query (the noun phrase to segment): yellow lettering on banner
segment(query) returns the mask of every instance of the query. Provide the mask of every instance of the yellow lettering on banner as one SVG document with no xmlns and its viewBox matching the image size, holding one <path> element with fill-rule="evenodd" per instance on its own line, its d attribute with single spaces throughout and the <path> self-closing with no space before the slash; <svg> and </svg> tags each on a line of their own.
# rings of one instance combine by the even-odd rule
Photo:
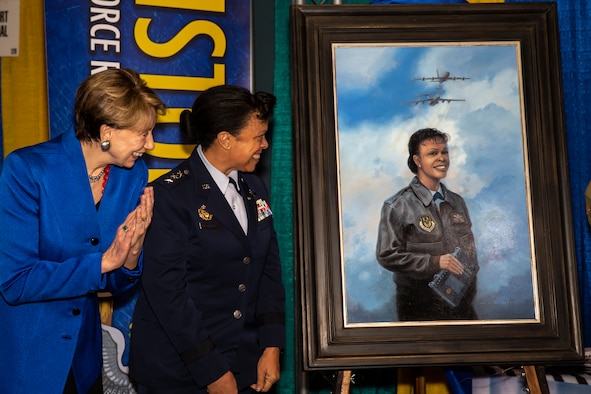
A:
<svg viewBox="0 0 591 394">
<path fill-rule="evenodd" d="M 196 20 L 189 22 L 174 36 L 169 41 L 160 43 L 150 39 L 148 32 L 154 19 L 149 18 L 137 18 L 134 27 L 134 36 L 136 44 L 143 53 L 154 58 L 169 58 L 179 53 L 196 37 L 206 35 L 213 41 L 210 58 L 221 58 L 225 55 L 227 48 L 227 40 L 223 30 L 215 23 L 205 20 Z M 200 92 L 225 83 L 226 64 L 212 62 L 213 76 L 183 76 L 152 74 L 141 74 L 141 78 L 153 89 L 158 90 Z M 226 0 L 135 0 L 136 5 L 222 13 L 226 11 Z M 169 143 L 155 142 L 154 149 L 147 152 L 151 156 L 159 158 L 172 159 L 186 159 L 197 145 L 191 144 Z M 158 118 L 157 123 L 179 123 L 181 112 L 186 108 L 168 108 L 166 114 Z M 149 168 L 149 178 L 150 182 L 169 171 L 169 169 L 159 169 Z"/>
<path fill-rule="evenodd" d="M 159 115 L 157 119 L 157 123 L 179 123 L 180 119 L 180 115 L 182 111 L 187 108 L 168 108 L 167 107 L 165 115 Z"/>
<path fill-rule="evenodd" d="M 203 11 L 220 12 L 225 12 L 225 0 L 195 0 L 191 1 L 183 0 L 136 0 L 136 5 L 142 5 L 164 7 Z"/>
<path fill-rule="evenodd" d="M 155 180 L 159 177 L 169 172 L 171 170 L 169 169 L 157 169 L 149 168 L 148 171 L 148 182 L 151 182 Z"/>
<path fill-rule="evenodd" d="M 214 46 L 211 55 L 215 57 L 221 57 L 225 54 L 226 48 L 226 39 L 223 31 L 219 26 L 212 22 L 203 20 L 194 21 L 185 26 L 178 34 L 169 41 L 165 43 L 154 43 L 148 36 L 148 29 L 151 22 L 150 18 L 138 18 L 134 28 L 134 35 L 136 39 L 136 43 L 143 52 L 153 57 L 160 58 L 171 57 L 180 51 L 193 38 L 204 33 L 214 40 Z"/>
<path fill-rule="evenodd" d="M 148 154 L 155 157 L 171 159 L 186 159 L 190 154 L 197 144 L 172 144 L 155 142 L 155 149 L 147 151 Z"/>
<path fill-rule="evenodd" d="M 224 84 L 225 80 L 225 64 L 214 64 L 214 73 L 213 77 L 202 77 L 180 76 L 145 74 L 141 74 L 141 76 L 152 89 L 176 90 L 185 91 L 203 91 L 211 87 Z"/>
<path fill-rule="evenodd" d="M 155 148 L 146 152 L 153 157 L 155 157 L 170 159 L 186 159 L 191 153 L 196 146 L 196 144 L 172 144 L 155 142 Z M 158 117 L 157 123 L 179 123 L 180 113 L 186 108 L 167 108 L 166 114 Z M 149 169 L 149 180 L 150 182 L 170 170 L 166 169 Z"/>
</svg>

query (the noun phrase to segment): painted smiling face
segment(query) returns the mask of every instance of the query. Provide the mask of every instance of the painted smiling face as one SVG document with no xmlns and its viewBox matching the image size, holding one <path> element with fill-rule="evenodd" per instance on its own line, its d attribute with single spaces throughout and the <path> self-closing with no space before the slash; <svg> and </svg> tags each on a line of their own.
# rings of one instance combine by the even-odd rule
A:
<svg viewBox="0 0 591 394">
<path fill-rule="evenodd" d="M 446 142 L 441 139 L 427 139 L 420 143 L 418 155 L 414 155 L 413 158 L 418 168 L 417 175 L 422 184 L 432 190 L 438 190 L 440 180 L 446 177 L 450 162 L 448 146 Z"/>
</svg>

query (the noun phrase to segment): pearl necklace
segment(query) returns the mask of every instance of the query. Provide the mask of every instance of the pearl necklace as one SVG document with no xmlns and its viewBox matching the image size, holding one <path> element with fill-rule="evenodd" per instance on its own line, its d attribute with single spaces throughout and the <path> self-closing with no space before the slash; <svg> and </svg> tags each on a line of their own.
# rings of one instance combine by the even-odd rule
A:
<svg viewBox="0 0 591 394">
<path fill-rule="evenodd" d="M 94 183 L 100 180 L 105 172 L 106 167 L 102 169 L 98 175 L 92 176 L 94 175 L 89 175 L 88 178 L 91 183 Z"/>
</svg>

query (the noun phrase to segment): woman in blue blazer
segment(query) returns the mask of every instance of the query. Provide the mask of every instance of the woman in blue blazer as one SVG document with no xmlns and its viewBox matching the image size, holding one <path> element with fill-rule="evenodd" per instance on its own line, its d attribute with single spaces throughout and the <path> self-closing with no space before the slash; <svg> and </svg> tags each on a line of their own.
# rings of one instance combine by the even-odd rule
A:
<svg viewBox="0 0 591 394">
<path fill-rule="evenodd" d="M 266 393 L 280 377 L 280 351 L 285 345 L 284 310 L 285 295 L 282 281 L 278 247 L 267 191 L 262 181 L 253 173 L 262 153 L 269 146 L 265 137 L 275 100 L 274 96 L 260 92 L 253 95 L 246 89 L 233 86 L 218 86 L 202 92 L 193 104 L 192 112 L 188 110 L 181 115 L 181 126 L 200 142 L 190 158 L 154 182 L 155 201 L 153 222 L 146 237 L 142 285 L 134 313 L 131 337 L 130 360 L 131 377 L 139 381 L 139 394 L 250 393 L 252 389 Z"/>
<path fill-rule="evenodd" d="M 153 189 L 145 188 L 147 181 L 147 167 L 139 158 L 148 149 L 153 149 L 152 131 L 158 114 L 165 110 L 164 104 L 134 71 L 112 69 L 88 77 L 78 88 L 75 103 L 75 131 L 66 132 L 47 142 L 15 151 L 6 157 L 0 181 L 0 273 L 0 393 L 102 393 L 101 373 L 102 357 L 100 320 L 97 293 L 106 291 L 116 295 L 133 287 L 142 270 L 140 255 L 146 230 L 151 221 L 153 205 Z"/>
</svg>

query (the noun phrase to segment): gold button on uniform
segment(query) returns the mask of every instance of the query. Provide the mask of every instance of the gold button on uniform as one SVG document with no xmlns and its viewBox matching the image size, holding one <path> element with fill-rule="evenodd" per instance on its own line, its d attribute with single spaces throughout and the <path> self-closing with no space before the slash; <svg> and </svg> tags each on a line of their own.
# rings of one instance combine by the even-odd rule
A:
<svg viewBox="0 0 591 394">
<path fill-rule="evenodd" d="M 244 257 L 243 260 L 243 264 L 249 264 L 251 261 L 249 257 Z"/>
<path fill-rule="evenodd" d="M 236 309 L 233 313 L 233 317 L 236 319 L 240 319 L 242 316 L 242 315 L 241 311 L 237 310 Z"/>
<path fill-rule="evenodd" d="M 245 284 L 241 284 L 238 286 L 238 290 L 241 292 L 245 292 L 246 288 L 246 285 Z"/>
</svg>

